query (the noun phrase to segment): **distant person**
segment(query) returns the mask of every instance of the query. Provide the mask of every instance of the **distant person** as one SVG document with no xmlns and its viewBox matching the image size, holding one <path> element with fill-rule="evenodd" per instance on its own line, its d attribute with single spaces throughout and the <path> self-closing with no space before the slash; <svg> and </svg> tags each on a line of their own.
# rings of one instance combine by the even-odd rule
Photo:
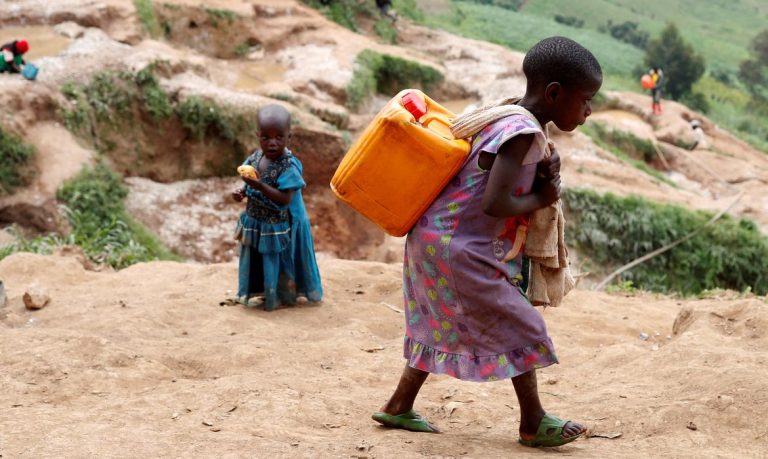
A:
<svg viewBox="0 0 768 459">
<path fill-rule="evenodd" d="M 19 39 L 0 46 L 0 51 L 2 54 L 2 58 L 0 58 L 0 73 L 8 72 L 11 73 L 21 73 L 24 65 L 26 63 L 23 56 L 29 49 L 29 45 L 26 39 Z"/>
<path fill-rule="evenodd" d="M 397 14 L 391 8 L 391 0 L 376 0 L 376 4 L 380 11 L 382 15 L 394 22 L 397 20 Z"/>
<path fill-rule="evenodd" d="M 699 148 L 700 149 L 709 149 L 709 144 L 706 135 L 703 130 L 701 126 L 701 122 L 696 119 L 690 121 L 690 125 L 693 131 L 694 141 L 689 149 L 692 150 Z"/>
<path fill-rule="evenodd" d="M 654 66 L 649 72 L 650 75 L 654 84 L 651 90 L 652 98 L 652 111 L 654 115 L 661 115 L 662 111 L 661 102 L 662 94 L 662 90 L 664 82 L 664 71 L 658 66 Z"/>
<path fill-rule="evenodd" d="M 302 176 L 303 168 L 301 163 L 286 146 L 290 136 L 291 116 L 286 109 L 278 105 L 267 105 L 259 110 L 257 117 L 261 149 L 253 152 L 242 164 L 254 167 L 258 174 L 258 179 L 243 178 L 245 186 L 233 192 L 233 198 L 239 202 L 247 198 L 246 210 L 240 216 L 236 229 L 237 240 L 241 243 L 237 301 L 249 307 L 262 306 L 270 312 L 280 305 L 295 305 L 298 295 L 304 296 L 311 302 L 321 301 L 323 292 L 315 256 L 310 224 L 300 191 L 306 186 Z"/>
<path fill-rule="evenodd" d="M 433 203 L 407 237 L 404 267 L 405 340 L 404 353 L 407 363 L 394 393 L 372 418 L 385 426 L 420 432 L 439 432 L 438 428 L 413 410 L 415 398 L 430 373 L 445 374 L 462 380 L 484 382 L 511 378 L 520 407 L 519 443 L 530 447 L 564 445 L 585 434 L 585 426 L 547 414 L 539 399 L 536 370 L 559 362 L 544 321 L 523 291 L 526 273 L 523 267 L 524 243 L 531 214 L 560 200 L 560 159 L 555 151 L 547 158 L 546 135 L 543 126 L 552 121 L 561 131 L 573 131 L 592 114 L 591 101 L 603 83 L 601 66 L 590 51 L 565 37 L 550 37 L 535 44 L 524 57 L 523 70 L 528 83 L 522 100 L 508 100 L 493 108 L 485 107 L 458 117 L 452 128 L 458 137 L 472 137 L 472 148 L 463 168 Z M 528 110 L 523 114 L 499 114 L 511 102 Z"/>
</svg>

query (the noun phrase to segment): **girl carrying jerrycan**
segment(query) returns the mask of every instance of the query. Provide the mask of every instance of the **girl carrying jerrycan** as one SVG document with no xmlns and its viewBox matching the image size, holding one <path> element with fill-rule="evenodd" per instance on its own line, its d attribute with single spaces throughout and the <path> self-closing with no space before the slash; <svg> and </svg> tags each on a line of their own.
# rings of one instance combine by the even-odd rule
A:
<svg viewBox="0 0 768 459">
<path fill-rule="evenodd" d="M 559 362 L 541 314 L 533 306 L 523 289 L 524 238 L 537 210 L 557 208 L 560 195 L 560 158 L 548 143 L 543 126 L 552 121 L 562 131 L 574 131 L 592 113 L 590 101 L 602 85 L 602 70 L 593 53 L 567 37 L 550 37 L 539 42 L 527 52 L 523 64 L 528 86 L 521 99 L 479 109 L 456 119 L 452 127 L 455 138 L 471 137 L 471 151 L 460 169 L 407 235 L 403 284 L 406 326 L 404 356 L 407 362 L 394 393 L 372 418 L 387 427 L 436 433 L 440 430 L 413 409 L 418 392 L 430 373 L 448 374 L 458 379 L 482 382 L 511 378 L 520 406 L 519 442 L 527 446 L 558 446 L 571 442 L 586 433 L 581 423 L 563 420 L 546 412 L 539 399 L 536 370 Z"/>
</svg>

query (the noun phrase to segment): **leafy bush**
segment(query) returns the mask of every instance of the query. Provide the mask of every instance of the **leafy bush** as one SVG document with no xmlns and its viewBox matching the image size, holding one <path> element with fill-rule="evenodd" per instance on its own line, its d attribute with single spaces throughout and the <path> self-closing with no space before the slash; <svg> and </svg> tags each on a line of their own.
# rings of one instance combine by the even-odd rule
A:
<svg viewBox="0 0 768 459">
<path fill-rule="evenodd" d="M 196 96 L 191 96 L 180 103 L 176 111 L 181 123 L 194 138 L 201 140 L 208 135 L 214 135 L 231 142 L 236 142 L 238 134 L 251 127 L 245 118 L 238 114 L 234 114 L 210 101 Z"/>
<path fill-rule="evenodd" d="M 28 252 L 42 254 L 51 254 L 57 248 L 64 245 L 73 245 L 71 237 L 63 237 L 55 234 L 51 234 L 43 236 L 39 236 L 31 239 L 25 239 L 21 233 L 12 229 L 11 234 L 14 238 L 12 242 L 0 246 L 0 260 L 16 252 Z"/>
<path fill-rule="evenodd" d="M 428 91 L 442 82 L 445 78 L 440 72 L 432 67 L 390 55 L 382 54 L 366 49 L 358 55 L 352 81 L 347 89 L 347 103 L 351 108 L 356 109 L 369 97 L 376 92 L 386 95 L 393 95 L 401 89 L 414 86 Z"/>
<path fill-rule="evenodd" d="M 494 6 L 514 11 L 519 11 L 524 4 L 526 0 L 466 0 L 467 2 Z"/>
<path fill-rule="evenodd" d="M 760 233 L 755 224 L 748 220 L 735 220 L 727 216 L 705 228 L 692 239 L 622 274 L 619 282 L 631 281 L 633 286 L 662 293 L 675 292 L 688 295 L 715 288 L 726 288 L 741 291 L 750 290 L 761 295 L 768 293 L 768 272 L 765 268 L 765 262 L 768 258 L 768 239 Z M 638 197 L 621 198 L 611 194 L 599 195 L 589 190 L 569 189 L 562 195 L 569 217 L 566 234 L 569 242 L 594 263 L 603 266 L 616 266 L 627 263 L 654 250 L 679 239 L 704 225 L 713 216 L 705 212 L 694 212 L 678 206 L 653 203 Z"/>
<path fill-rule="evenodd" d="M 245 57 L 249 52 L 251 48 L 249 44 L 246 42 L 238 44 L 233 51 L 236 56 L 239 57 Z"/>
<path fill-rule="evenodd" d="M 618 40 L 630 44 L 635 47 L 641 49 L 645 49 L 648 43 L 650 37 L 649 33 L 638 29 L 638 23 L 631 21 L 626 21 L 619 24 L 615 24 L 609 19 L 606 24 L 599 27 L 598 30 L 609 35 Z"/>
<path fill-rule="evenodd" d="M 140 20 L 145 31 L 152 36 L 157 36 L 160 30 L 154 12 L 152 0 L 134 0 L 135 7 Z"/>
<path fill-rule="evenodd" d="M 416 21 L 422 21 L 424 18 L 424 14 L 417 4 L 416 0 L 393 0 L 392 5 L 399 15 L 410 19 Z"/>
<path fill-rule="evenodd" d="M 229 24 L 231 24 L 237 19 L 238 15 L 233 11 L 224 9 L 208 8 L 204 8 L 209 17 L 209 21 L 214 28 L 218 27 L 220 23 L 219 21 L 225 21 Z"/>
<path fill-rule="evenodd" d="M 17 136 L 7 132 L 0 128 L 0 196 L 12 193 L 15 189 L 28 183 L 28 176 L 31 167 L 30 164 L 35 152 L 34 147 L 25 143 Z"/>
<path fill-rule="evenodd" d="M 346 28 L 353 31 L 358 31 L 357 17 L 361 16 L 370 18 L 374 18 L 378 13 L 376 8 L 374 2 L 353 0 L 334 0 L 328 5 L 324 5 L 318 0 L 303 0 L 306 4 L 323 12 L 329 19 Z"/>
<path fill-rule="evenodd" d="M 191 135 L 198 140 L 203 140 L 207 135 L 216 136 L 228 142 L 236 143 L 238 135 L 252 127 L 242 116 L 234 114 L 210 101 L 193 96 L 174 106 L 172 99 L 161 87 L 156 73 L 166 62 L 156 61 L 136 73 L 107 71 L 95 74 L 89 83 L 83 84 L 68 82 L 62 86 L 61 91 L 72 104 L 72 108 L 62 110 L 65 125 L 74 132 L 82 134 L 94 133 L 98 137 L 100 127 L 114 127 L 131 113 L 132 108 L 145 112 L 155 121 L 176 115 Z M 96 138 L 97 147 L 108 150 L 110 143 L 107 139 Z"/>
<path fill-rule="evenodd" d="M 660 66 L 668 77 L 663 85 L 672 99 L 678 100 L 685 94 L 691 91 L 692 86 L 705 72 L 705 63 L 703 57 L 695 52 L 692 46 L 683 40 L 675 24 L 669 23 L 662 31 L 659 37 L 651 40 L 646 49 L 645 62 L 648 67 Z"/>
<path fill-rule="evenodd" d="M 554 15 L 554 20 L 559 23 L 576 28 L 581 28 L 584 24 L 584 20 L 578 18 L 573 16 L 566 16 L 558 14 Z"/>
<path fill-rule="evenodd" d="M 75 177 L 64 183 L 57 192 L 57 199 L 65 205 L 67 217 L 72 228 L 72 232 L 66 242 L 79 245 L 87 256 L 98 263 L 105 263 L 119 269 L 138 262 L 159 259 L 179 259 L 172 254 L 143 227 L 129 218 L 124 209 L 124 200 L 128 193 L 119 176 L 113 172 L 102 162 L 93 167 L 86 168 Z"/>
<path fill-rule="evenodd" d="M 685 94 L 680 100 L 680 102 L 692 109 L 706 114 L 710 112 L 711 108 L 710 104 L 706 96 L 702 93 L 693 91 Z"/>
<path fill-rule="evenodd" d="M 390 20 L 384 19 L 379 19 L 374 25 L 374 32 L 385 42 L 389 44 L 395 44 L 397 40 L 397 31 Z"/>
<path fill-rule="evenodd" d="M 156 121 L 173 115 L 173 107 L 170 98 L 166 92 L 160 87 L 158 79 L 154 72 L 159 62 L 154 62 L 135 74 L 134 81 L 140 90 L 144 110 Z"/>
</svg>

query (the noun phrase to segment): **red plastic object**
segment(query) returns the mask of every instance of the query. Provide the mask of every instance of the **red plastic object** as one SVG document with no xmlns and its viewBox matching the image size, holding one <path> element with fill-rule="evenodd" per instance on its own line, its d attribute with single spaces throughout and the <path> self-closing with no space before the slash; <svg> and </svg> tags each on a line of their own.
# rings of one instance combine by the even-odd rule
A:
<svg viewBox="0 0 768 459">
<path fill-rule="evenodd" d="M 415 117 L 417 122 L 423 116 L 427 113 L 427 108 L 426 101 L 417 94 L 413 92 L 408 92 L 401 98 L 401 102 L 404 108 Z"/>
<path fill-rule="evenodd" d="M 648 74 L 644 74 L 641 78 L 640 82 L 642 87 L 647 90 L 653 89 L 655 85 L 653 81 L 653 78 Z"/>
</svg>

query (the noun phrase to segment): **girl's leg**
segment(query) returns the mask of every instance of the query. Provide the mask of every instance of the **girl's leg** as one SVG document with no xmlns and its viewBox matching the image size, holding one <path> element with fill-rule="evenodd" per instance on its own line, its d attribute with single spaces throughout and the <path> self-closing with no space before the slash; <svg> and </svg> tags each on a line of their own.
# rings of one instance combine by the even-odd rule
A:
<svg viewBox="0 0 768 459">
<path fill-rule="evenodd" d="M 240 301 L 247 303 L 251 277 L 250 269 L 251 265 L 251 248 L 244 245 L 240 245 L 239 269 L 238 272 L 238 287 L 237 296 Z"/>
<path fill-rule="evenodd" d="M 412 368 L 406 364 L 397 387 L 395 391 L 387 403 L 381 408 L 381 412 L 393 415 L 397 415 L 408 412 L 412 409 L 416 397 L 419 391 L 429 374 L 428 372 Z"/>
<path fill-rule="evenodd" d="M 521 414 L 520 425 L 519 429 L 521 438 L 529 439 L 535 436 L 542 419 L 545 413 L 540 401 L 538 392 L 536 371 L 532 370 L 511 379 L 518 399 Z M 564 427 L 562 433 L 562 438 L 568 438 L 583 433 L 585 429 L 583 425 L 569 421 Z"/>
</svg>

